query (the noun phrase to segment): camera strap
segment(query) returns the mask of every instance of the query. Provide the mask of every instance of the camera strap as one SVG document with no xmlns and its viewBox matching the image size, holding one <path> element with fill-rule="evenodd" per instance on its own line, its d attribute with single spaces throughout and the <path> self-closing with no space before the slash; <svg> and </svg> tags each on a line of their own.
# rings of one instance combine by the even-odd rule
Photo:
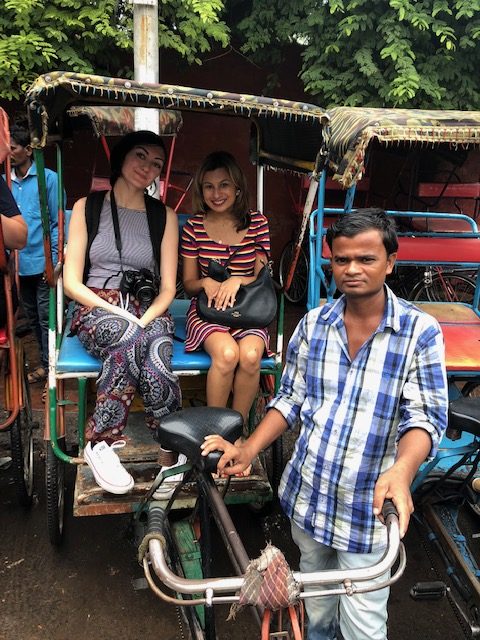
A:
<svg viewBox="0 0 480 640">
<path fill-rule="evenodd" d="M 116 247 L 118 251 L 120 260 L 121 270 L 123 274 L 124 271 L 123 267 L 122 252 L 122 243 L 119 224 L 118 212 L 114 194 L 113 188 L 110 192 L 110 200 L 112 219 L 114 231 L 115 241 Z"/>
</svg>

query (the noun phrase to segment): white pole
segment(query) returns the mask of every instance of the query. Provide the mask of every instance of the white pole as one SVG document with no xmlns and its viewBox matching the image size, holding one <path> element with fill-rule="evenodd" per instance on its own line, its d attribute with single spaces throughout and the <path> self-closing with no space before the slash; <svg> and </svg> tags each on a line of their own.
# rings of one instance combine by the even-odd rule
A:
<svg viewBox="0 0 480 640">
<path fill-rule="evenodd" d="M 133 4 L 134 26 L 134 80 L 143 83 L 159 83 L 159 56 L 158 33 L 158 0 L 129 0 Z M 146 129 L 159 133 L 159 121 L 158 110 L 152 109 L 136 108 L 135 113 L 135 130 Z"/>
</svg>

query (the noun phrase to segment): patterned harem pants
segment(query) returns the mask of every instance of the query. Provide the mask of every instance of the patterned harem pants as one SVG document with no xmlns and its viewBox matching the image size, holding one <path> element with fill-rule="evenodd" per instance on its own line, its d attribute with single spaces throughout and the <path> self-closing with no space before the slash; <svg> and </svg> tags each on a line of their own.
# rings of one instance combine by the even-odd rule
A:
<svg viewBox="0 0 480 640">
<path fill-rule="evenodd" d="M 86 438 L 92 440 L 106 440 L 110 442 L 121 438 L 126 424 L 130 407 L 137 388 L 143 400 L 147 425 L 154 430 L 157 425 L 159 418 L 179 409 L 181 405 L 181 394 L 177 376 L 171 369 L 174 323 L 168 314 L 157 318 L 144 328 L 118 315 L 97 307 L 90 309 L 78 305 L 74 317 L 75 329 L 80 340 L 88 352 L 102 361 L 102 370 L 97 382 L 97 396 L 95 409 L 87 424 Z M 128 308 L 136 315 L 140 315 L 138 309 Z"/>
</svg>

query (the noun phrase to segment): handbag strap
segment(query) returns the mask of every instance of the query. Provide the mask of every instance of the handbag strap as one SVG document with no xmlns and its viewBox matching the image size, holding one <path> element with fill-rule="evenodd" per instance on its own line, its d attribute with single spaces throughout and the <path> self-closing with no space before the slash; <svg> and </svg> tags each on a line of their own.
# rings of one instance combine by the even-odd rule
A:
<svg viewBox="0 0 480 640">
<path fill-rule="evenodd" d="M 226 261 L 222 266 L 224 267 L 228 267 L 232 259 L 240 250 L 244 248 L 245 247 L 243 246 L 239 246 L 229 257 Z M 251 244 L 253 244 L 255 249 L 259 248 L 265 255 L 267 259 L 267 263 L 263 264 L 267 264 L 269 260 L 269 255 L 267 251 L 262 245 L 257 242 L 255 242 Z M 244 246 L 248 246 L 246 247 L 250 246 L 248 244 Z"/>
</svg>

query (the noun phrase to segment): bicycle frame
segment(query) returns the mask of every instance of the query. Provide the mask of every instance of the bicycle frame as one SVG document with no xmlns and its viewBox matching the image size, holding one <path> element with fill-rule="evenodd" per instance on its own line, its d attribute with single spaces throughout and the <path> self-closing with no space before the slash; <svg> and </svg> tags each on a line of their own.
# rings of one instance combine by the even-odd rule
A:
<svg viewBox="0 0 480 640">
<path fill-rule="evenodd" d="M 363 593 L 387 587 L 397 581 L 404 572 L 406 561 L 404 546 L 400 539 L 397 516 L 393 513 L 386 514 L 386 522 L 388 542 L 386 551 L 380 562 L 369 567 L 355 570 L 334 570 L 310 573 L 292 572 L 301 589 L 300 599 L 330 595 L 342 595 L 351 596 L 357 593 Z M 190 602 L 176 598 L 167 601 L 183 606 L 204 604 L 208 606 L 214 604 L 238 602 L 239 597 L 236 593 L 244 586 L 245 576 L 200 579 L 196 580 L 186 579 L 175 574 L 169 569 L 164 547 L 159 540 L 150 540 L 149 545 L 149 559 L 157 576 L 167 587 L 181 594 L 190 595 L 202 593 L 205 595 Z M 227 548 L 233 563 L 239 566 L 243 573 L 250 561 L 221 496 L 217 488 L 207 473 L 197 471 L 197 482 L 202 494 L 206 495 L 210 508 L 224 540 L 228 540 Z M 399 565 L 393 576 L 378 585 L 365 587 L 361 584 L 378 577 L 390 570 L 398 558 L 400 558 Z M 165 511 L 153 503 L 149 512 L 154 517 L 156 510 Z M 145 557 L 143 564 L 150 585 L 148 562 Z M 342 585 L 336 588 L 312 589 L 324 586 Z M 160 595 L 156 588 L 154 592 Z"/>
</svg>

